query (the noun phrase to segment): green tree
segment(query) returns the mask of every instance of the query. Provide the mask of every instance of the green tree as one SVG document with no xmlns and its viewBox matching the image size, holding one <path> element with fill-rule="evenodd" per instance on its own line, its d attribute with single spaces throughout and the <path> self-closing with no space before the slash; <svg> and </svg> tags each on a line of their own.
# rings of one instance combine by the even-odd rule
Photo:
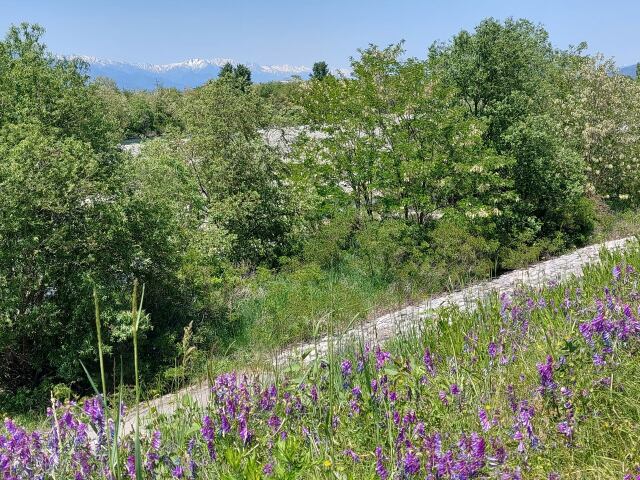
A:
<svg viewBox="0 0 640 480">
<path fill-rule="evenodd" d="M 233 75 L 234 70 L 233 66 L 230 62 L 226 62 L 223 66 L 219 72 L 218 76 L 221 78 L 229 75 Z"/>
<path fill-rule="evenodd" d="M 501 136 L 509 127 L 533 110 L 540 108 L 537 103 L 544 98 L 549 72 L 553 65 L 554 51 L 549 41 L 547 32 L 543 28 L 523 19 L 515 20 L 510 18 L 502 23 L 492 18 L 482 20 L 473 33 L 462 31 L 446 44 L 435 44 L 430 48 L 429 57 L 433 68 L 442 68 L 445 80 L 457 88 L 461 99 L 467 107 L 470 114 L 487 122 L 486 138 L 499 149 L 506 148 Z"/>
<path fill-rule="evenodd" d="M 238 64 L 234 69 L 234 73 L 235 83 L 237 88 L 244 92 L 252 85 L 251 70 L 246 66 L 242 64 Z"/>
<path fill-rule="evenodd" d="M 503 182 L 497 172 L 510 161 L 483 147 L 483 123 L 466 117 L 464 109 L 459 106 L 454 91 L 439 78 L 428 71 L 426 63 L 414 59 L 402 60 L 402 45 L 393 45 L 383 49 L 373 46 L 360 52 L 360 58 L 352 60 L 352 78 L 327 78 L 303 88 L 303 100 L 308 121 L 314 132 L 300 146 L 302 154 L 318 182 L 317 187 L 325 198 L 339 200 L 349 196 L 356 210 L 370 217 L 399 217 L 423 225 L 431 222 L 449 208 L 471 214 L 476 211 L 485 217 L 499 211 L 499 197 L 508 190 L 508 180 Z"/>
<path fill-rule="evenodd" d="M 177 147 L 196 178 L 201 192 L 207 201 L 208 216 L 206 220 L 220 226 L 232 235 L 232 258 L 236 261 L 247 261 L 255 264 L 263 261 L 274 263 L 278 257 L 288 253 L 296 215 L 294 203 L 287 185 L 288 168 L 276 151 L 266 145 L 260 131 L 270 125 L 270 112 L 261 98 L 251 92 L 241 93 L 226 81 L 216 81 L 189 92 L 185 99 L 182 116 L 189 141 L 176 140 Z"/>
<path fill-rule="evenodd" d="M 568 234 L 568 242 L 579 240 L 571 237 L 572 223 L 566 220 L 581 211 L 575 206 L 585 200 L 585 175 L 579 174 L 568 176 L 564 185 L 560 182 L 541 182 L 542 179 L 553 179 L 566 174 L 563 165 L 570 165 L 582 173 L 582 164 L 576 161 L 576 151 L 550 139 L 551 132 L 560 132 L 562 119 L 555 115 L 555 104 L 564 96 L 562 72 L 571 56 L 553 49 L 543 28 L 525 20 L 508 19 L 502 23 L 493 19 L 486 19 L 479 24 L 473 33 L 464 31 L 454 37 L 450 43 L 431 46 L 429 57 L 430 68 L 441 72 L 445 82 L 456 87 L 460 101 L 467 107 L 468 115 L 478 119 L 487 125 L 484 137 L 488 145 L 499 153 L 514 158 L 513 168 L 502 173 L 507 177 L 514 179 L 518 200 L 512 206 L 513 215 L 506 215 L 500 220 L 502 242 L 506 244 L 518 237 L 517 232 L 527 231 L 528 241 L 534 241 L 541 236 L 553 237 L 557 234 Z M 583 232 L 589 230 L 589 221 L 584 217 L 586 224 L 579 228 L 578 239 L 584 240 Z M 531 125 L 541 127 L 542 131 L 536 131 Z M 538 190 L 530 189 L 537 184 Z"/>
<path fill-rule="evenodd" d="M 561 133 L 564 143 L 571 146 L 580 154 L 589 183 L 588 190 L 604 199 L 611 205 L 625 208 L 640 202 L 640 184 L 637 176 L 631 173 L 637 171 L 640 154 L 640 83 L 618 73 L 614 62 L 601 56 L 590 57 L 582 56 L 575 59 L 572 65 L 564 70 L 566 93 L 561 100 L 554 103 L 554 111 L 562 126 Z"/>
<path fill-rule="evenodd" d="M 175 353 L 174 339 L 198 311 L 192 298 L 203 289 L 185 271 L 204 262 L 188 260 L 196 242 L 188 232 L 196 230 L 197 219 L 184 219 L 198 211 L 199 190 L 166 168 L 161 178 L 139 170 L 148 163 L 136 163 L 116 147 L 123 131 L 110 115 L 106 98 L 97 94 L 97 89 L 110 90 L 112 85 L 89 85 L 82 65 L 52 57 L 40 41 L 41 27 L 25 25 L 11 28 L 7 37 L 0 45 L 0 103 L 8 108 L 0 110 L 0 305 L 0 364 L 1 400 L 9 399 L 23 409 L 31 406 L 24 395 L 38 386 L 46 390 L 52 381 L 86 384 L 78 359 L 91 363 L 95 358 L 94 330 L 87 325 L 93 314 L 92 291 L 95 285 L 102 301 L 107 352 L 122 353 L 126 361 L 129 349 L 124 347 L 130 327 L 128 294 L 134 277 L 147 284 L 144 352 L 154 355 L 155 362 L 148 362 L 150 374 Z M 164 187 L 167 196 L 161 200 L 143 186 L 153 179 L 153 189 Z M 192 193 L 188 202 L 184 190 L 188 185 Z M 46 402 L 46 394 L 35 401 Z"/>
<path fill-rule="evenodd" d="M 47 129 L 59 129 L 80 140 L 88 143 L 97 151 L 104 152 L 109 150 L 113 151 L 120 136 L 117 126 L 117 119 L 110 117 L 101 99 L 87 94 L 86 83 L 88 77 L 84 73 L 86 65 L 78 60 L 66 60 L 57 58 L 49 54 L 40 40 L 45 30 L 40 26 L 23 23 L 19 26 L 11 26 L 4 41 L 0 43 L 0 119 L 0 125 L 37 122 Z"/>
<path fill-rule="evenodd" d="M 329 73 L 329 69 L 327 63 L 324 61 L 320 61 L 313 64 L 312 72 L 309 77 L 313 80 L 321 80 L 325 78 Z"/>
<path fill-rule="evenodd" d="M 249 89 L 252 84 L 251 71 L 247 66 L 240 64 L 233 66 L 227 62 L 222 68 L 219 73 L 219 79 L 229 84 L 240 91 L 245 92 Z"/>
</svg>

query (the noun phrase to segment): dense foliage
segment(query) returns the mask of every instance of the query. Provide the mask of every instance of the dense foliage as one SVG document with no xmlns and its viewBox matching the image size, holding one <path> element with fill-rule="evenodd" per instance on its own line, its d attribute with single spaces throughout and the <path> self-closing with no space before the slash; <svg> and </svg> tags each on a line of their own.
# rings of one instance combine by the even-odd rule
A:
<svg viewBox="0 0 640 480">
<path fill-rule="evenodd" d="M 205 355 L 241 354 L 251 349 L 269 349 L 312 336 L 327 315 L 343 326 L 371 312 L 525 264 L 589 241 L 596 223 L 613 211 L 637 207 L 640 202 L 637 168 L 640 144 L 640 82 L 615 74 L 612 62 L 574 50 L 555 50 L 543 28 L 525 20 L 483 20 L 473 32 L 462 31 L 449 42 L 432 45 L 425 59 L 406 58 L 401 44 L 381 48 L 373 45 L 358 52 L 349 75 L 331 74 L 325 62 L 317 62 L 310 78 L 254 86 L 247 66 L 230 64 L 203 86 L 182 92 L 160 87 L 150 92 L 122 92 L 107 78 L 89 82 L 83 63 L 53 57 L 41 42 L 42 28 L 28 25 L 11 28 L 0 50 L 0 406 L 21 411 L 42 404 L 51 386 L 62 384 L 81 394 L 88 387 L 78 360 L 94 367 L 93 290 L 103 308 L 104 345 L 111 385 L 122 365 L 125 382 L 131 381 L 129 293 L 135 278 L 146 285 L 145 310 L 140 327 L 141 379 L 149 392 L 161 392 L 198 369 Z M 147 137 L 138 156 L 123 152 L 118 145 L 133 137 Z"/>
</svg>

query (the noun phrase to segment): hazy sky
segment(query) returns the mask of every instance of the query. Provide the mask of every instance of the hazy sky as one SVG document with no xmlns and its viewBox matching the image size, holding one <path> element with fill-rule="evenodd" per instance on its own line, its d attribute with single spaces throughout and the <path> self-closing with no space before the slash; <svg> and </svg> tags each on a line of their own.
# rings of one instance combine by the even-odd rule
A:
<svg viewBox="0 0 640 480">
<path fill-rule="evenodd" d="M 347 66 L 349 57 L 370 43 L 385 45 L 405 39 L 408 54 L 423 57 L 428 46 L 435 40 L 447 40 L 462 28 L 471 29 L 484 17 L 491 16 L 502 19 L 509 16 L 524 17 L 543 24 L 548 30 L 553 44 L 561 48 L 587 40 L 591 52 L 599 51 L 615 58 L 620 65 L 628 65 L 640 61 L 640 0 L 528 0 L 277 0 L 241 0 L 231 1 L 209 0 L 0 0 L 0 30 L 5 31 L 10 24 L 24 21 L 40 23 L 47 29 L 45 41 L 53 53 L 89 55 L 109 59 L 147 63 L 168 63 L 195 57 L 203 58 L 226 57 L 239 61 L 276 64 L 308 65 L 323 58 L 333 67 Z"/>
</svg>

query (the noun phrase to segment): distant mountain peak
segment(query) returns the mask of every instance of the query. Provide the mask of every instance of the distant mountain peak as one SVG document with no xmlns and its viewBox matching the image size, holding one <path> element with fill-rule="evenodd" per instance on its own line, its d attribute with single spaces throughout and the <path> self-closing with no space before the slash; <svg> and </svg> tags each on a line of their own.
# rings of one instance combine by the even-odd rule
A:
<svg viewBox="0 0 640 480">
<path fill-rule="evenodd" d="M 210 79 L 217 77 L 222 66 L 228 63 L 235 65 L 242 63 L 230 58 L 191 58 L 180 62 L 161 64 L 136 63 L 112 60 L 83 55 L 65 56 L 65 58 L 82 60 L 88 64 L 88 73 L 92 78 L 101 77 L 107 77 L 113 79 L 120 88 L 129 89 L 152 89 L 159 85 L 181 89 L 192 88 L 203 84 Z M 255 82 L 281 81 L 290 79 L 294 75 L 303 75 L 312 71 L 309 67 L 285 64 L 277 65 L 262 65 L 254 63 L 244 63 L 252 70 L 252 77 Z"/>
<path fill-rule="evenodd" d="M 236 63 L 233 59 L 221 58 L 207 59 L 193 58 L 180 62 L 165 64 L 146 65 L 146 68 L 152 71 L 161 72 L 170 70 L 183 68 L 185 69 L 200 70 L 212 66 L 217 67 L 221 67 L 227 63 L 235 64 Z"/>
</svg>

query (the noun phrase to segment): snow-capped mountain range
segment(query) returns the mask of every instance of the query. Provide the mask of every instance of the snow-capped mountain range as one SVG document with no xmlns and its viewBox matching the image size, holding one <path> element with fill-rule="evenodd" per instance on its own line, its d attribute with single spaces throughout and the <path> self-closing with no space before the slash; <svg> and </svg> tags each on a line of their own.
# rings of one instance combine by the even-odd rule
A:
<svg viewBox="0 0 640 480">
<path fill-rule="evenodd" d="M 222 66 L 228 62 L 232 64 L 243 63 L 225 58 L 201 59 L 197 58 L 189 59 L 182 62 L 163 64 L 139 64 L 110 60 L 106 60 L 88 56 L 70 56 L 69 58 L 79 58 L 88 64 L 88 73 L 91 78 L 106 77 L 113 79 L 120 88 L 134 90 L 142 90 L 153 89 L 158 85 L 182 89 L 195 87 L 204 84 L 207 80 L 217 77 Z M 244 63 L 252 70 L 252 81 L 257 82 L 264 82 L 290 79 L 294 74 L 306 78 L 312 69 L 305 66 L 279 65 L 261 65 L 253 63 Z"/>
</svg>

